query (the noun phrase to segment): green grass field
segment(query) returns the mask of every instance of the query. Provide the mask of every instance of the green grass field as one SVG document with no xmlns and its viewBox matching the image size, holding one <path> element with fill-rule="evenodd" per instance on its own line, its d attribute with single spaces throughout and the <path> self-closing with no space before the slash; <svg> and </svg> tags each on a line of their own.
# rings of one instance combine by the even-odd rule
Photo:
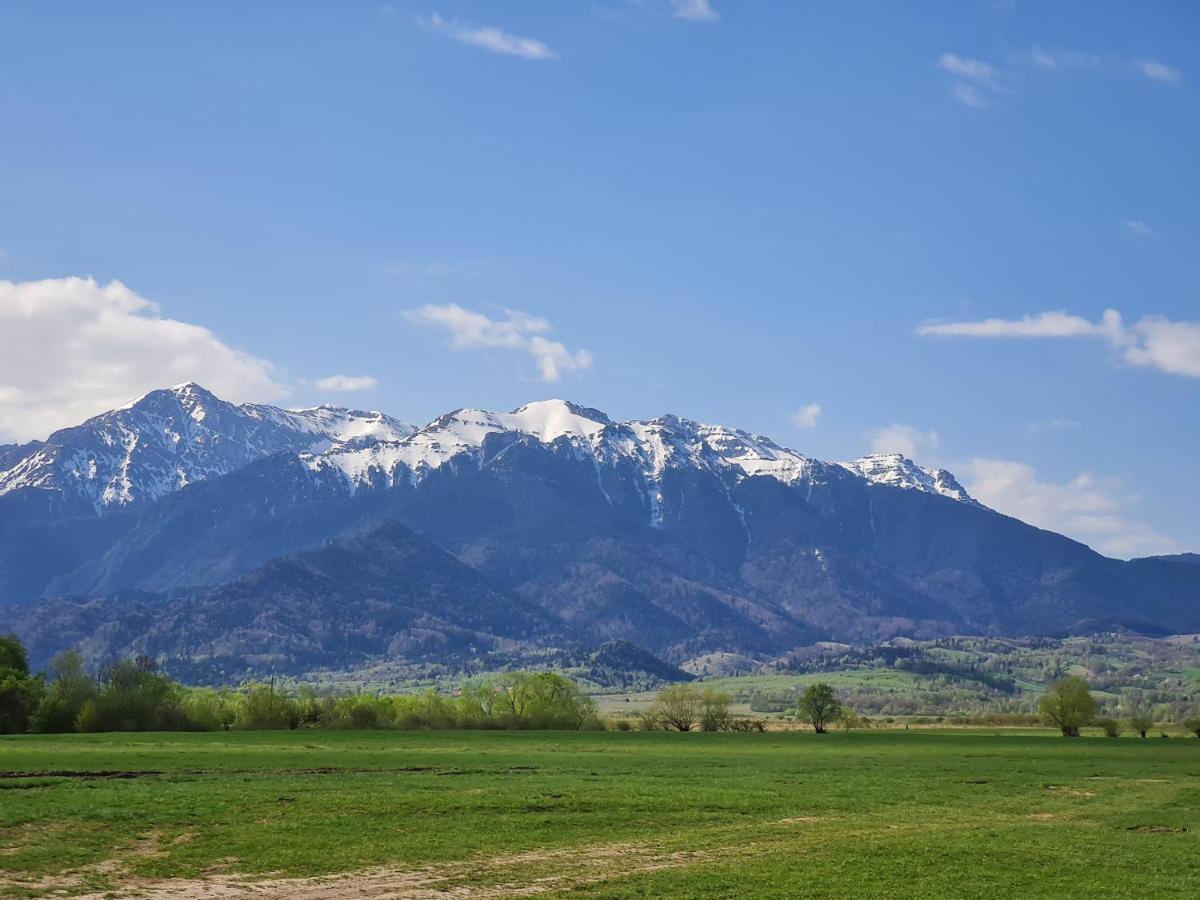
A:
<svg viewBox="0 0 1200 900">
<path fill-rule="evenodd" d="M 7 896 L 92 895 L 164 897 L 418 897 L 456 890 L 454 896 L 501 897 L 515 892 L 604 897 L 711 896 L 1060 896 L 1195 895 L 1200 879 L 1200 739 L 1086 738 L 1070 742 L 1044 731 L 718 734 L 322 731 L 0 737 L 0 894 Z"/>
</svg>

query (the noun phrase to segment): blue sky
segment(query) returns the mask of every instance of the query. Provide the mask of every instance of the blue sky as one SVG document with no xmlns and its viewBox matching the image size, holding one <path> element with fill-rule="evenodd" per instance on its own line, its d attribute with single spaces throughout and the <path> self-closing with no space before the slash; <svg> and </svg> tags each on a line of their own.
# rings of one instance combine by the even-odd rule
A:
<svg viewBox="0 0 1200 900">
<path fill-rule="evenodd" d="M 953 470 L 987 503 L 1120 556 L 1200 549 L 1200 50 L 1200 7 L 1193 3 L 762 3 L 583 0 L 572 3 L 6 3 L 0 15 L 0 273 L 10 283 L 0 297 L 0 440 L 31 439 L 158 385 L 194 378 L 233 398 L 377 407 L 418 423 L 459 405 L 506 409 L 546 396 L 565 396 L 625 419 L 675 413 L 741 426 L 826 460 L 889 447 Z"/>
</svg>

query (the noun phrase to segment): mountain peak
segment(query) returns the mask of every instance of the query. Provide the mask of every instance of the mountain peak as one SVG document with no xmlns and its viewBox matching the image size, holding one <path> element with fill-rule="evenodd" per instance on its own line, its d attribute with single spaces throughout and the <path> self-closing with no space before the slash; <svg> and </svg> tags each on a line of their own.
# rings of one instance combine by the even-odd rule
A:
<svg viewBox="0 0 1200 900">
<path fill-rule="evenodd" d="M 934 493 L 977 506 L 981 505 L 972 498 L 950 472 L 940 468 L 922 467 L 899 452 L 871 453 L 854 460 L 836 463 L 841 467 L 873 483 Z"/>
</svg>

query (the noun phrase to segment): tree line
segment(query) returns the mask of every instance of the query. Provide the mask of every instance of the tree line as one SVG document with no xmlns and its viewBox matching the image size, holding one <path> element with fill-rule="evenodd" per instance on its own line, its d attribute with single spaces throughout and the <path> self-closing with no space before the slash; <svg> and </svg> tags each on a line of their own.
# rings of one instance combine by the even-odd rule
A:
<svg viewBox="0 0 1200 900">
<path fill-rule="evenodd" d="M 292 693 L 264 683 L 221 689 L 186 687 L 171 680 L 148 656 L 124 660 L 102 668 L 96 678 L 87 673 L 83 657 L 73 650 L 55 656 L 47 673 L 31 673 L 25 648 L 15 636 L 0 635 L 0 733 L 217 730 L 230 729 L 293 729 L 302 727 L 422 729 L 578 729 L 602 728 L 594 703 L 572 680 L 553 672 L 514 672 L 470 680 L 449 696 L 429 690 L 419 694 L 379 695 L 367 693 L 324 695 L 307 686 Z"/>
</svg>

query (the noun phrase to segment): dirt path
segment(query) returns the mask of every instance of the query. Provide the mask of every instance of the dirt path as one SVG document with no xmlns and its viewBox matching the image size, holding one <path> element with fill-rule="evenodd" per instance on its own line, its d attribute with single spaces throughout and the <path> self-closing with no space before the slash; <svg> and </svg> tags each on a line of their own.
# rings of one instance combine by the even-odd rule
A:
<svg viewBox="0 0 1200 900">
<path fill-rule="evenodd" d="M 142 898 L 146 900 L 181 900 L 294 898 L 298 900 L 419 900 L 423 898 L 463 897 L 478 900 L 516 896 L 530 896 L 641 873 L 687 865 L 698 860 L 730 855 L 746 848 L 720 848 L 715 850 L 669 851 L 643 846 L 621 844 L 589 848 L 573 848 L 459 862 L 408 870 L 388 867 L 314 878 L 251 879 L 240 875 L 214 875 L 196 879 L 147 880 L 126 878 L 118 880 L 115 890 L 81 896 L 83 900 L 104 900 L 113 896 Z"/>
</svg>

